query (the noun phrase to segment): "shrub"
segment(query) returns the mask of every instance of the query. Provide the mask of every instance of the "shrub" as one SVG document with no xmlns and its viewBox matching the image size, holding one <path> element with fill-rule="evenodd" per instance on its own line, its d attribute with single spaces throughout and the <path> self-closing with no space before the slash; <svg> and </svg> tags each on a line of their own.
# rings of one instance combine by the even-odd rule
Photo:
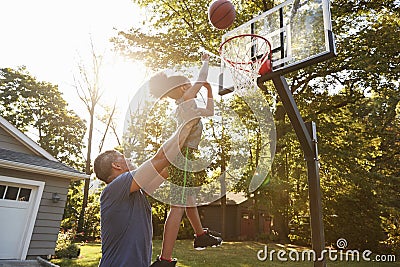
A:
<svg viewBox="0 0 400 267">
<path fill-rule="evenodd" d="M 58 258 L 66 258 L 70 259 L 73 258 L 77 258 L 80 254 L 80 247 L 76 244 L 71 242 L 75 238 L 75 235 L 72 230 L 64 232 L 65 231 L 59 231 L 57 243 L 55 250 L 55 257 Z"/>
</svg>

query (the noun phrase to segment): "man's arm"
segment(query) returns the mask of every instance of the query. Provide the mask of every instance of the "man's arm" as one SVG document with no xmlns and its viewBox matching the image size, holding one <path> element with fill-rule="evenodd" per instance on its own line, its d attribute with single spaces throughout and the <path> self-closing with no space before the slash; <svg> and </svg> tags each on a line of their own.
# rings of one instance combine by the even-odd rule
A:
<svg viewBox="0 0 400 267">
<path fill-rule="evenodd" d="M 180 127 L 173 136 L 162 145 L 156 154 L 151 160 L 151 162 L 156 170 L 160 173 L 164 169 L 170 165 L 170 161 L 174 160 L 179 153 L 194 124 L 197 123 L 198 119 L 194 119 L 194 120 Z"/>
<path fill-rule="evenodd" d="M 138 190 L 141 188 L 145 189 L 146 192 L 151 192 L 155 190 L 162 183 L 166 177 L 166 172 L 165 168 L 170 165 L 170 160 L 173 160 L 177 156 L 187 137 L 188 136 L 193 125 L 197 123 L 198 119 L 194 119 L 179 127 L 178 129 L 160 148 L 154 156 L 145 162 L 135 171 L 133 179 L 130 190 L 131 193 Z"/>
</svg>

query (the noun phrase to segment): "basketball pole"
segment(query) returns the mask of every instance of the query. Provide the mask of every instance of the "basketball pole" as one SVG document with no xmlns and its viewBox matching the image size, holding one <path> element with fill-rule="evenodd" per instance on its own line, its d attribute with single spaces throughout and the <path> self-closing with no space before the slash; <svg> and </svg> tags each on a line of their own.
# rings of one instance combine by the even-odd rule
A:
<svg viewBox="0 0 400 267">
<path fill-rule="evenodd" d="M 272 80 L 284 107 L 293 127 L 301 145 L 307 164 L 307 168 L 309 192 L 310 218 L 311 222 L 311 229 L 312 249 L 315 251 L 317 259 L 322 255 L 322 252 L 325 248 L 324 226 L 323 226 L 320 182 L 319 171 L 319 164 L 317 144 L 317 134 L 315 122 L 305 123 L 301 115 L 285 78 L 280 75 L 272 75 Z M 258 86 L 263 90 L 268 91 L 261 76 L 257 81 Z M 326 267 L 326 262 L 324 258 L 322 261 L 314 261 L 314 267 Z"/>
</svg>

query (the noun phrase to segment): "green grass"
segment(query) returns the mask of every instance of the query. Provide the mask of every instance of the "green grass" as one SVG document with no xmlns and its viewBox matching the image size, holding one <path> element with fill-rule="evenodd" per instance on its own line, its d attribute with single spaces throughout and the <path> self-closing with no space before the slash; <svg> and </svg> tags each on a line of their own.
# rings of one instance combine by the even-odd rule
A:
<svg viewBox="0 0 400 267">
<path fill-rule="evenodd" d="M 201 251 L 194 250 L 192 246 L 192 241 L 188 240 L 178 240 L 175 246 L 174 257 L 178 258 L 178 262 L 177 266 L 182 267 L 205 267 L 210 266 L 225 267 L 241 267 L 268 266 L 274 267 L 283 266 L 310 267 L 314 265 L 310 262 L 281 262 L 276 259 L 276 253 L 273 262 L 268 260 L 263 262 L 257 259 L 257 252 L 264 249 L 265 244 L 257 242 L 224 242 L 222 246 L 215 248 L 211 248 Z M 79 267 L 83 266 L 88 267 L 97 267 L 101 256 L 101 246 L 97 243 L 90 243 L 81 247 L 81 256 L 77 259 L 68 260 L 66 259 L 54 259 L 52 262 L 63 267 Z M 328 262 L 328 266 L 340 267 L 344 266 L 359 267 L 400 267 L 400 261 L 399 256 L 397 255 L 397 262 L 388 263 L 368 262 L 363 261 L 359 262 L 343 262 L 345 261 Z M 153 242 L 153 261 L 160 252 L 161 246 L 160 239 Z M 269 253 L 273 249 L 278 250 L 283 248 L 279 246 L 270 244 L 268 246 Z M 297 248 L 299 251 L 303 248 Z"/>
</svg>

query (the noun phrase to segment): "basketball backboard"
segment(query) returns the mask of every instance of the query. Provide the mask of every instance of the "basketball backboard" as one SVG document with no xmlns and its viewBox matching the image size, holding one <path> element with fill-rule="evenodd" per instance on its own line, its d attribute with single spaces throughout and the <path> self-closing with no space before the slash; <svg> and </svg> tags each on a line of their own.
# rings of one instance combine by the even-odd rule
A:
<svg viewBox="0 0 400 267">
<path fill-rule="evenodd" d="M 332 31 L 329 0 L 289 0 L 255 17 L 249 21 L 230 31 L 223 35 L 222 39 L 222 43 L 232 37 L 245 34 L 254 34 L 259 35 L 265 38 L 270 42 L 272 49 L 272 72 L 264 75 L 263 80 L 267 80 L 274 75 L 282 75 L 311 65 L 325 60 L 336 55 L 334 37 Z M 220 92 L 221 95 L 232 91 L 223 89 Z M 226 63 L 222 62 L 224 69 Z"/>
</svg>

